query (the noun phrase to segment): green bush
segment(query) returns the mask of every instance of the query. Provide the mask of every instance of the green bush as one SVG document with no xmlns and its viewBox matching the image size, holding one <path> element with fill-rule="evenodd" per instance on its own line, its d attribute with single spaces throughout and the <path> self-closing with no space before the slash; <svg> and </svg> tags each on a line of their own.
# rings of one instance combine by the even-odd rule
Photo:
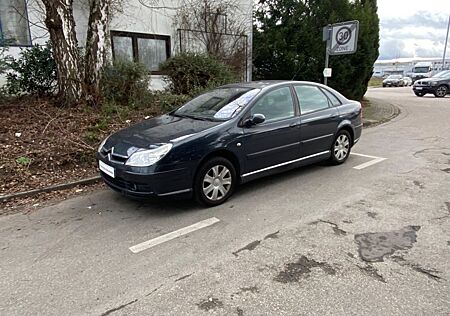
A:
<svg viewBox="0 0 450 316">
<path fill-rule="evenodd" d="M 124 105 L 139 105 L 146 97 L 149 92 L 150 75 L 145 65 L 144 64 L 129 61 L 117 60 L 111 65 L 104 68 L 102 79 L 102 97 L 108 101 Z"/>
<path fill-rule="evenodd" d="M 211 56 L 204 54 L 197 54 L 188 53 L 177 55 L 167 60 L 160 65 L 161 70 L 166 73 L 170 90 L 176 94 L 192 95 L 197 93 L 205 88 L 211 88 L 236 81 L 237 79 L 229 67 L 220 62 Z"/>
<path fill-rule="evenodd" d="M 12 58 L 8 61 L 7 66 L 3 65 L 6 76 L 7 81 L 5 87 L 7 94 L 14 95 L 25 93 L 36 95 L 44 95 L 53 93 L 55 91 L 57 82 L 56 68 L 56 64 L 53 58 L 50 45 L 42 46 L 36 45 L 30 48 L 22 49 L 20 53 L 20 57 L 17 59 Z"/>
<path fill-rule="evenodd" d="M 189 101 L 190 97 L 186 95 L 178 95 L 165 92 L 155 92 L 153 96 L 154 98 L 154 102 L 153 100 L 154 105 L 156 105 L 160 111 L 160 112 L 164 113 L 169 112 L 179 107 L 188 101 Z"/>
</svg>

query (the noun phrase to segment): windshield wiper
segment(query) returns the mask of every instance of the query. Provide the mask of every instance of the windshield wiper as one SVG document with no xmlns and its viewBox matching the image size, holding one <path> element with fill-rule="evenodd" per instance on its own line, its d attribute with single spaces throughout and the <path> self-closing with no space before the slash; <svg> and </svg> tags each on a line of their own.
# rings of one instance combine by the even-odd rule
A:
<svg viewBox="0 0 450 316">
<path fill-rule="evenodd" d="M 209 121 L 213 121 L 213 120 L 208 118 L 202 117 L 191 115 L 185 114 L 181 114 L 173 113 L 172 115 L 179 117 L 185 118 L 196 119 L 194 120 Z"/>
</svg>

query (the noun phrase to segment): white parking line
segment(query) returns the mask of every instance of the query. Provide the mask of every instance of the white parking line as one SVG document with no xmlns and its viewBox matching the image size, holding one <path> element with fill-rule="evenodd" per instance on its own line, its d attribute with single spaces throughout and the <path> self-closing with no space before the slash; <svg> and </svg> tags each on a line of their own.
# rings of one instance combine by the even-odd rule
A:
<svg viewBox="0 0 450 316">
<path fill-rule="evenodd" d="M 145 250 L 153 247 L 160 244 L 195 231 L 212 225 L 220 221 L 217 217 L 213 217 L 196 223 L 169 233 L 155 238 L 141 243 L 136 245 L 129 248 L 130 251 L 134 253 L 138 253 Z"/>
<path fill-rule="evenodd" d="M 358 165 L 354 167 L 353 168 L 357 170 L 360 170 L 371 166 L 381 162 L 385 160 L 387 160 L 387 158 L 378 157 L 374 156 L 356 153 L 351 153 L 351 155 L 359 156 L 367 158 L 371 158 L 372 160 L 362 164 Z"/>
</svg>

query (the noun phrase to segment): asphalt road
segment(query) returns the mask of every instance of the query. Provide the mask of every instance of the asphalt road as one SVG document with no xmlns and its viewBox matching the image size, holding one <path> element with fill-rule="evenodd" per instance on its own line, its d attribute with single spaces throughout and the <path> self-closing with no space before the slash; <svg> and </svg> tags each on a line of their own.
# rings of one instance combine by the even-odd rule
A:
<svg viewBox="0 0 450 316">
<path fill-rule="evenodd" d="M 18 214 L 0 218 L 0 315 L 349 315 L 450 315 L 450 99 L 416 98 L 409 88 L 369 89 L 368 97 L 387 101 L 400 107 L 402 113 L 391 122 L 364 131 L 360 143 L 353 149 L 354 153 L 376 157 L 352 155 L 345 165 L 332 167 L 320 164 L 253 182 L 241 187 L 235 196 L 224 205 L 211 209 L 204 209 L 191 202 L 166 200 L 142 203 L 128 200 L 108 190 L 69 200 L 27 215 Z M 210 225 L 172 239 L 167 234 L 211 218 Z M 135 253 L 128 248 L 158 237 L 161 243 L 150 248 L 146 244 Z"/>
</svg>

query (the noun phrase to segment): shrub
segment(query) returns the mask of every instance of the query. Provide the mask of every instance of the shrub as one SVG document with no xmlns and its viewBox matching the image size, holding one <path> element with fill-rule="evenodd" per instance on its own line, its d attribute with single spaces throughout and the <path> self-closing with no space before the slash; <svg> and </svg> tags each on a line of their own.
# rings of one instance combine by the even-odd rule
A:
<svg viewBox="0 0 450 316">
<path fill-rule="evenodd" d="M 20 57 L 17 59 L 12 58 L 8 63 L 8 71 L 6 71 L 6 83 L 5 88 L 8 94 L 15 95 L 25 93 L 37 95 L 44 95 L 53 93 L 55 90 L 57 81 L 56 68 L 56 64 L 53 58 L 50 45 L 44 46 L 36 45 L 30 48 L 22 49 L 20 53 Z"/>
<path fill-rule="evenodd" d="M 113 64 L 106 67 L 103 72 L 102 83 L 102 96 L 108 101 L 117 103 L 123 105 L 135 105 L 140 103 L 146 96 L 149 92 L 148 89 L 150 81 L 150 75 L 145 65 L 135 62 L 120 60 L 116 60 Z"/>
<path fill-rule="evenodd" d="M 6 47 L 0 47 L 0 75 L 4 74 L 10 68 L 10 64 L 12 60 L 12 57 L 6 54 Z"/>
<path fill-rule="evenodd" d="M 179 107 L 188 101 L 190 100 L 189 96 L 185 95 L 178 95 L 165 92 L 155 92 L 154 95 L 154 103 L 162 113 L 170 112 L 171 111 Z"/>
<path fill-rule="evenodd" d="M 205 88 L 211 88 L 236 81 L 237 79 L 229 67 L 210 56 L 206 54 L 200 54 L 184 53 L 171 58 L 167 60 L 160 65 L 161 70 L 167 74 L 167 80 L 171 91 L 176 94 L 185 94 L 192 95 Z"/>
</svg>

